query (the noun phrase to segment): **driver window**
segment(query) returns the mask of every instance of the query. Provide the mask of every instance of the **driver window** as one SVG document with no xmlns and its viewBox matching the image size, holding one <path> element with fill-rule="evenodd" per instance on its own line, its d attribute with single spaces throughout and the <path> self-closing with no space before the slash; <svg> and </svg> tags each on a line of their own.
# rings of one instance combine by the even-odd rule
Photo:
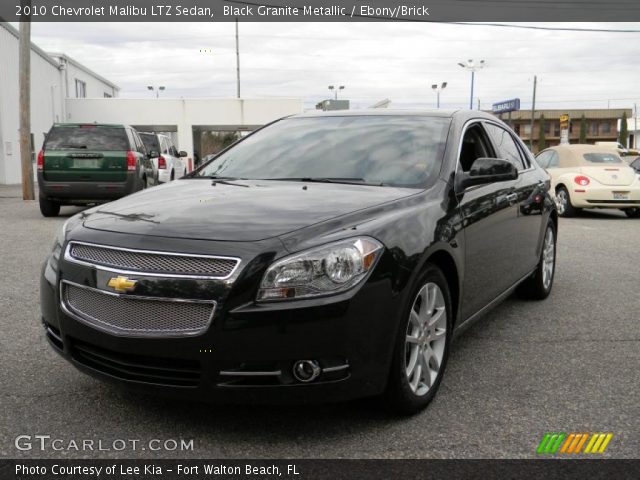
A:
<svg viewBox="0 0 640 480">
<path fill-rule="evenodd" d="M 495 157 L 489 146 L 489 143 L 486 137 L 486 135 L 480 124 L 475 124 L 467 128 L 464 135 L 460 152 L 459 162 L 463 172 L 467 172 L 470 170 L 473 163 L 477 158 L 493 158 Z"/>
</svg>

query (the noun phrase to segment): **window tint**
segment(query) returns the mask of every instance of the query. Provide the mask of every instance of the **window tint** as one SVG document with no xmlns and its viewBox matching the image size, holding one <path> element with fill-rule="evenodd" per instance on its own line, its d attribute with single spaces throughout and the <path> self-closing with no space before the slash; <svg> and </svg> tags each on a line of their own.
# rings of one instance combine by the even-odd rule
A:
<svg viewBox="0 0 640 480">
<path fill-rule="evenodd" d="M 552 154 L 550 161 L 547 168 L 550 168 L 559 167 L 559 157 L 558 153 L 554 151 Z"/>
<path fill-rule="evenodd" d="M 124 128 L 102 127 L 94 125 L 84 125 L 82 126 L 59 126 L 53 127 L 47 136 L 44 148 L 50 150 L 66 150 L 73 149 L 107 151 L 121 151 L 129 149 L 129 142 Z"/>
<path fill-rule="evenodd" d="M 156 151 L 154 152 L 159 152 L 160 150 L 158 139 L 157 135 L 153 134 L 143 134 L 145 133 L 139 135 L 141 139 L 145 146 L 147 152 Z"/>
<path fill-rule="evenodd" d="M 459 162 L 461 167 L 464 172 L 468 172 L 470 170 L 473 163 L 477 158 L 490 157 L 494 157 L 489 146 L 489 142 L 484 131 L 480 125 L 481 124 L 475 124 L 468 127 L 464 135 L 460 152 Z"/>
<path fill-rule="evenodd" d="M 639 170 L 640 170 L 640 157 L 636 158 L 631 164 L 631 165 L 634 169 Z"/>
<path fill-rule="evenodd" d="M 588 162 L 593 163 L 603 164 L 622 163 L 622 161 L 619 156 L 613 153 L 603 153 L 597 152 L 599 153 L 587 153 L 583 154 L 583 158 Z"/>
<path fill-rule="evenodd" d="M 162 154 L 168 154 L 170 153 L 169 150 L 167 139 L 163 137 L 161 137 Z"/>
<path fill-rule="evenodd" d="M 502 158 L 510 162 L 519 170 L 525 169 L 525 165 L 522 159 L 520 150 L 512 136 L 507 130 L 492 124 L 486 123 L 485 127 L 497 149 L 497 154 L 499 158 Z"/>
<path fill-rule="evenodd" d="M 217 157 L 200 171 L 201 176 L 217 175 L 256 179 L 297 179 L 309 177 L 353 179 L 360 179 L 368 183 L 381 183 L 398 186 L 421 186 L 439 174 L 449 126 L 451 119 L 436 117 L 374 115 L 292 118 L 279 121 L 247 137 Z"/>
</svg>

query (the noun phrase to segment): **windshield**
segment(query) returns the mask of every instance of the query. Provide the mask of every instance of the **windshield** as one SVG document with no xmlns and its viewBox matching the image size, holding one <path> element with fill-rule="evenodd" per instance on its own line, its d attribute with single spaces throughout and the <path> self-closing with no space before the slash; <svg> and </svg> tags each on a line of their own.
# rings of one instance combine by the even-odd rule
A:
<svg viewBox="0 0 640 480">
<path fill-rule="evenodd" d="M 47 136 L 44 148 L 50 150 L 84 149 L 98 151 L 123 151 L 129 149 L 128 139 L 124 128 L 104 127 L 89 125 L 86 126 L 61 126 L 53 127 Z"/>
<path fill-rule="evenodd" d="M 582 156 L 586 161 L 590 163 L 603 164 L 610 164 L 623 163 L 620 157 L 614 153 L 603 153 L 597 152 L 599 153 L 586 153 Z"/>
<path fill-rule="evenodd" d="M 315 178 L 355 180 L 367 183 L 401 186 L 423 186 L 430 179 L 439 173 L 450 120 L 446 118 L 411 116 L 349 116 L 293 118 L 282 120 L 255 133 L 219 156 L 198 172 L 198 176 L 218 176 L 253 179 L 311 179 Z"/>
</svg>

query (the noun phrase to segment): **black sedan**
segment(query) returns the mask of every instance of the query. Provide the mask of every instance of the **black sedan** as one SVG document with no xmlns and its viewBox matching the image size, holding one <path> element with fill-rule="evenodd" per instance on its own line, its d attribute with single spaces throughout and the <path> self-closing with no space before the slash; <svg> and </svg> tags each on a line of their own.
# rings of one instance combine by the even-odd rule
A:
<svg viewBox="0 0 640 480">
<path fill-rule="evenodd" d="M 443 377 L 452 338 L 515 290 L 533 300 L 547 297 L 553 285 L 558 217 L 549 192 L 549 178 L 511 129 L 492 116 L 481 112 L 360 111 L 292 116 L 272 123 L 237 142 L 184 179 L 84 211 L 66 221 L 44 266 L 41 282 L 42 320 L 50 345 L 83 372 L 127 386 L 214 401 L 241 402 L 329 401 L 379 395 L 396 411 L 411 413 L 423 408 L 433 398 Z"/>
</svg>

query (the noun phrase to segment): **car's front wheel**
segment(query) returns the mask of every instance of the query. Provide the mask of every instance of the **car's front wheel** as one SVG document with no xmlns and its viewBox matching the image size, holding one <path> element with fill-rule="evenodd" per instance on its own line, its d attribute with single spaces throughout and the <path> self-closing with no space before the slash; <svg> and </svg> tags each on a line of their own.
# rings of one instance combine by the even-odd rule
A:
<svg viewBox="0 0 640 480">
<path fill-rule="evenodd" d="M 452 330 L 452 314 L 450 294 L 447 282 L 443 274 L 437 267 L 429 265 L 422 274 L 410 297 L 410 302 L 406 309 L 396 340 L 388 385 L 384 397 L 387 406 L 393 411 L 403 414 L 413 414 L 425 408 L 434 397 L 440 384 L 446 366 Z"/>
<path fill-rule="evenodd" d="M 556 193 L 558 214 L 563 217 L 570 217 L 574 216 L 578 213 L 578 209 L 574 207 L 571 201 L 569 193 L 566 188 L 561 186 L 557 189 Z"/>
</svg>

